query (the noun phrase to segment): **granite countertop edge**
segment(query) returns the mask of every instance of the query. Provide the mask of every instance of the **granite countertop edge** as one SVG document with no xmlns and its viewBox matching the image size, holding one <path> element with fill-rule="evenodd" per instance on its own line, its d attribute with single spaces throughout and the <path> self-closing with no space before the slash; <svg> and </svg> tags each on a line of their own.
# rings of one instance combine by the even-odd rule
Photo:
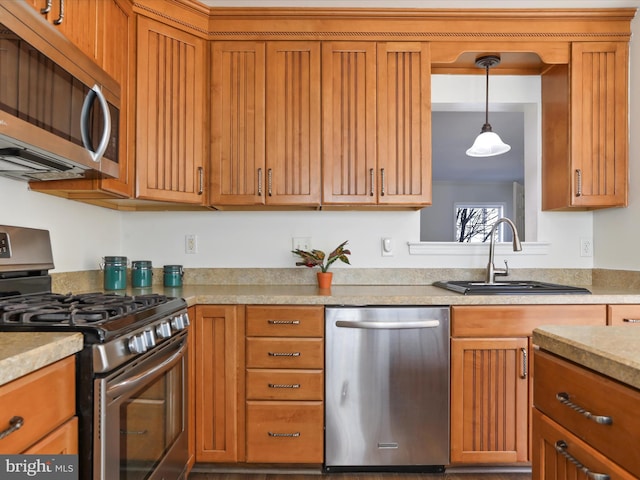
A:
<svg viewBox="0 0 640 480">
<path fill-rule="evenodd" d="M 0 386 L 1 386 L 30 373 L 80 351 L 83 346 L 83 337 L 82 333 L 62 332 L 0 332 Z"/>
<path fill-rule="evenodd" d="M 533 343 L 542 349 L 583 366 L 635 388 L 640 390 L 640 351 L 637 347 L 640 343 L 640 330 L 632 326 L 546 326 L 533 329 Z"/>
</svg>

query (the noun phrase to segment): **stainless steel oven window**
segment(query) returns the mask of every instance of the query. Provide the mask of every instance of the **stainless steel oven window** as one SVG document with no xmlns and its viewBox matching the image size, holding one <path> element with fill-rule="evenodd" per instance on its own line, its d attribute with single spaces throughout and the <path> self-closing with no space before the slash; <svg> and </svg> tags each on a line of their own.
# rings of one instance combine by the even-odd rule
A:
<svg viewBox="0 0 640 480">
<path fill-rule="evenodd" d="M 188 457 L 187 436 L 187 345 L 186 332 L 146 355 L 139 361 L 103 379 L 97 379 L 97 407 L 95 437 L 94 478 L 104 479 L 137 480 L 163 478 L 181 478 Z"/>
</svg>

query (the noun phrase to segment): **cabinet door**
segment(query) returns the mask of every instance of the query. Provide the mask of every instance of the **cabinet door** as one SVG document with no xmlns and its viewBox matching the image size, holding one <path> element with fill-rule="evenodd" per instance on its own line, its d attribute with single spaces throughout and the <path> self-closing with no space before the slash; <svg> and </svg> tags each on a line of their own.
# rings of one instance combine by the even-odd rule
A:
<svg viewBox="0 0 640 480">
<path fill-rule="evenodd" d="M 103 0 L 98 3 L 98 62 L 104 70 L 117 80 L 121 87 L 121 100 L 119 130 L 119 179 L 106 179 L 101 181 L 101 189 L 129 199 L 134 196 L 135 174 L 135 74 L 135 17 L 131 5 L 128 0 Z"/>
<path fill-rule="evenodd" d="M 628 44 L 624 42 L 580 42 L 572 44 L 570 65 L 556 65 L 542 75 L 543 198 L 542 205 L 543 210 L 559 210 L 577 208 L 600 208 L 627 205 L 628 143 Z"/>
<path fill-rule="evenodd" d="M 266 174 L 265 163 L 265 44 L 261 42 L 231 42 L 211 42 L 211 183 L 210 204 L 215 205 L 260 205 L 265 203 L 264 179 Z"/>
<path fill-rule="evenodd" d="M 204 113 L 206 95 L 205 86 L 206 58 L 205 41 L 191 34 L 139 15 L 138 22 L 137 66 L 137 118 L 136 153 L 138 198 L 196 204 L 203 204 L 204 148 L 205 120 Z"/>
<path fill-rule="evenodd" d="M 66 0 L 62 1 L 36 0 L 27 0 L 42 16 L 75 45 L 92 59 L 97 60 L 97 54 L 98 8 L 100 2 L 96 0 Z"/>
<path fill-rule="evenodd" d="M 196 307 L 195 332 L 195 395 L 196 462 L 235 462 L 243 460 L 244 430 L 244 382 L 241 374 L 244 370 L 244 318 L 242 309 L 234 306 L 216 306 L 209 305 Z"/>
<path fill-rule="evenodd" d="M 23 452 L 23 454 L 44 455 L 44 454 L 65 455 L 78 454 L 78 418 L 74 416 L 69 420 L 55 430 Z"/>
<path fill-rule="evenodd" d="M 323 178 L 323 204 L 375 205 L 377 203 L 376 148 L 376 42 L 322 42 L 322 68 Z"/>
<path fill-rule="evenodd" d="M 532 480 L 572 480 L 585 478 L 606 478 L 612 480 L 632 480 L 637 478 L 629 473 L 567 430 L 544 415 L 536 409 L 533 409 L 533 431 Z"/>
<path fill-rule="evenodd" d="M 378 192 L 378 203 L 398 205 L 431 205 L 431 126 L 430 51 L 428 43 L 417 43 L 390 42 L 377 44 L 377 89 L 378 161 L 377 172 L 379 185 Z"/>
<path fill-rule="evenodd" d="M 529 367 L 527 338 L 496 338 L 492 339 L 451 339 L 451 463 L 504 463 L 527 462 L 528 456 Z"/>
<path fill-rule="evenodd" d="M 274 205 L 320 205 L 321 166 L 320 151 L 321 118 L 320 107 L 320 42 L 271 42 L 267 44 L 266 97 L 266 203 Z"/>
</svg>

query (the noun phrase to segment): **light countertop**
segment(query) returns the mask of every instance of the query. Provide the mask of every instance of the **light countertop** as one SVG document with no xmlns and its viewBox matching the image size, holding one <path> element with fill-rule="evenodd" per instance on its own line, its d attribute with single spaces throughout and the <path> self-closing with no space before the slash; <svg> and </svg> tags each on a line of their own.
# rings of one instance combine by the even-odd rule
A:
<svg viewBox="0 0 640 480">
<path fill-rule="evenodd" d="M 546 326 L 533 330 L 533 342 L 541 348 L 569 360 L 579 364 L 631 386 L 640 389 L 640 328 L 628 326 Z"/>
<path fill-rule="evenodd" d="M 544 295 L 463 295 L 429 285 L 387 285 L 383 286 L 363 285 L 338 285 L 324 291 L 310 285 L 186 285 L 180 288 L 170 288 L 154 287 L 153 292 L 185 298 L 190 305 L 201 304 L 269 304 L 362 305 L 492 305 L 515 304 L 529 305 L 540 304 L 640 304 L 640 289 L 629 290 L 587 286 L 592 293 L 591 295 L 560 294 Z M 137 294 L 136 289 L 130 289 L 128 293 Z"/>
<path fill-rule="evenodd" d="M 59 332 L 0 332 L 0 386 L 80 351 L 83 345 L 83 335 L 79 333 Z"/>
</svg>

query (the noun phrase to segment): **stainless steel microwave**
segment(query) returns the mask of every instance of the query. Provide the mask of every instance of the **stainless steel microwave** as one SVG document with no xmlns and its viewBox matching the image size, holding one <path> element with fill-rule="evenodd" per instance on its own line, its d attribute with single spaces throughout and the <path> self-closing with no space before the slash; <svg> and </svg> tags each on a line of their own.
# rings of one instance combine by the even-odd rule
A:
<svg viewBox="0 0 640 480">
<path fill-rule="evenodd" d="M 0 5 L 0 175 L 21 180 L 34 181 L 118 176 L 118 134 L 120 99 L 120 88 L 116 81 L 99 68 L 94 62 L 39 16 L 37 11 L 23 2 L 7 2 Z"/>
</svg>

